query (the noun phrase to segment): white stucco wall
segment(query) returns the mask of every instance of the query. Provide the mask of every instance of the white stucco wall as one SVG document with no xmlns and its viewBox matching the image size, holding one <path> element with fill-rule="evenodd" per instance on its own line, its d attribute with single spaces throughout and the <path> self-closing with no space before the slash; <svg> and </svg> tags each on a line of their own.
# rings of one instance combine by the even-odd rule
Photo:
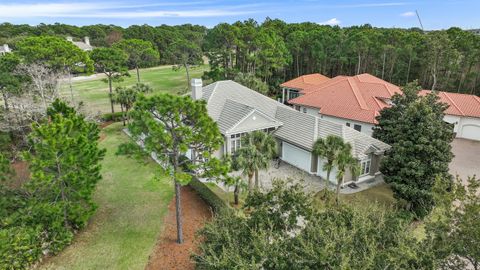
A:
<svg viewBox="0 0 480 270">
<path fill-rule="evenodd" d="M 308 114 L 316 116 L 326 120 L 344 125 L 346 125 L 346 123 L 350 123 L 350 127 L 353 128 L 355 124 L 361 126 L 361 132 L 362 132 L 370 136 L 372 136 L 373 130 L 371 129 L 375 126 L 372 124 L 366 123 L 353 120 L 335 117 L 327 115 L 323 115 L 319 114 L 319 109 L 317 108 L 307 107 L 303 106 L 299 106 L 300 108 L 300 112 L 304 112 Z"/>
<path fill-rule="evenodd" d="M 354 128 L 355 123 L 356 124 L 361 126 L 361 132 L 366 134 L 370 136 L 372 136 L 373 132 L 373 129 L 374 125 L 372 124 L 366 123 L 348 119 L 340 118 L 335 117 L 326 115 L 321 115 L 321 118 L 326 120 L 330 121 L 344 125 L 346 125 L 346 123 L 350 123 L 350 127 L 353 128 Z"/>
<path fill-rule="evenodd" d="M 323 178 L 323 179 L 327 179 L 327 174 L 326 170 L 323 169 L 324 163 L 325 165 L 326 160 L 324 159 L 319 158 L 317 164 L 317 175 Z M 337 182 L 336 180 L 337 174 L 337 169 L 334 167 L 331 172 L 329 181 L 334 184 L 338 183 Z"/>
<path fill-rule="evenodd" d="M 282 146 L 282 160 L 286 162 L 307 172 L 311 172 L 311 154 L 310 152 L 283 141 Z"/>
</svg>

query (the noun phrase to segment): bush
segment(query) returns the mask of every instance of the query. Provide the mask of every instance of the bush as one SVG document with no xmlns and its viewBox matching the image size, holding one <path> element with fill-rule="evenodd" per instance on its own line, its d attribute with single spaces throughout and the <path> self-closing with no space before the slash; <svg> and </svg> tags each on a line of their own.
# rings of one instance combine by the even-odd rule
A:
<svg viewBox="0 0 480 270">
<path fill-rule="evenodd" d="M 118 122 L 123 120 L 123 113 L 121 112 L 116 112 L 114 113 L 107 113 L 102 115 L 101 117 L 102 121 L 108 122 L 111 121 Z"/>
<path fill-rule="evenodd" d="M 39 226 L 35 227 L 25 226 L 18 226 L 0 230 L 0 269 L 24 269 L 39 259 L 42 254 L 41 227 Z"/>
<path fill-rule="evenodd" d="M 200 196 L 200 197 L 208 203 L 213 209 L 216 213 L 221 212 L 226 210 L 227 211 L 231 210 L 230 208 L 225 201 L 224 201 L 219 197 L 205 184 L 200 181 L 195 177 L 193 177 L 189 184 Z"/>
<path fill-rule="evenodd" d="M 320 212 L 313 207 L 311 196 L 304 193 L 301 184 L 286 185 L 281 182 L 274 182 L 272 190 L 266 193 L 254 192 L 248 196 L 241 215 L 232 211 L 219 213 L 213 221 L 200 230 L 201 243 L 197 254 L 192 255 L 198 269 L 359 269 L 436 269 L 426 252 L 430 250 L 416 241 L 408 230 L 408 224 L 396 216 L 396 212 L 390 212 L 378 207 L 355 208 L 350 205 L 337 206 L 332 204 L 327 204 L 326 209 Z"/>
</svg>

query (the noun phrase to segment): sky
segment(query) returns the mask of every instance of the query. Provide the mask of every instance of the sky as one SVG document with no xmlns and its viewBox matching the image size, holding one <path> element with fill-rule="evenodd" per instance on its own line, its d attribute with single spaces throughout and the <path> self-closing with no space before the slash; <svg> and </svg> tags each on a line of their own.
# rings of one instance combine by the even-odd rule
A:
<svg viewBox="0 0 480 270">
<path fill-rule="evenodd" d="M 137 0 L 133 1 L 119 0 L 69 0 L 0 0 L 0 22 L 8 22 L 16 24 L 63 23 L 76 25 L 105 24 L 113 24 L 125 27 L 135 24 L 149 24 L 154 26 L 163 24 L 174 25 L 187 23 L 196 24 L 212 27 L 221 22 L 232 23 L 236 21 L 252 18 L 260 22 L 264 21 L 266 17 L 281 19 L 290 23 L 310 21 L 321 24 L 338 25 L 344 27 L 368 23 L 378 27 L 398 27 L 407 28 L 420 26 L 415 11 L 418 11 L 425 30 L 444 29 L 454 26 L 460 27 L 465 29 L 480 28 L 480 0 L 412 0 L 408 1 L 396 0 L 338 0 L 334 1 L 306 0 L 248 0 L 244 1 L 232 0 Z"/>
</svg>

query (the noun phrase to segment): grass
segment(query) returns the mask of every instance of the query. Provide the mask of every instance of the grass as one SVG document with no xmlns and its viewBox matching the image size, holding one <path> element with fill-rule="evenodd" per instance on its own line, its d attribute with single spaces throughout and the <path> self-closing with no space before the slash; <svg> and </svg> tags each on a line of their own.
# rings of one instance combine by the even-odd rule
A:
<svg viewBox="0 0 480 270">
<path fill-rule="evenodd" d="M 372 203 L 378 203 L 386 206 L 390 206 L 394 204 L 395 200 L 393 196 L 393 192 L 388 184 L 383 183 L 374 187 L 356 193 L 350 194 L 341 194 L 341 200 L 347 203 L 361 202 Z"/>
<path fill-rule="evenodd" d="M 141 81 L 148 84 L 154 89 L 154 93 L 163 93 L 182 94 L 187 92 L 188 87 L 186 73 L 185 69 L 173 70 L 171 66 L 160 66 L 152 68 L 140 69 L 140 75 Z M 110 103 L 108 96 L 108 84 L 103 81 L 104 76 L 99 74 L 97 78 L 87 79 L 80 81 L 74 81 L 73 86 L 74 98 L 75 102 L 84 102 L 88 111 L 94 113 L 106 113 L 111 112 Z M 122 82 L 113 83 L 114 88 L 117 86 L 130 86 L 135 84 L 137 79 L 135 71 L 130 71 L 130 77 L 125 77 Z M 210 67 L 204 65 L 190 69 L 190 78 L 199 77 Z M 72 97 L 71 96 L 68 83 L 65 83 L 60 94 L 68 100 Z M 118 112 L 120 109 L 118 105 L 115 108 Z"/>
<path fill-rule="evenodd" d="M 173 183 L 166 177 L 154 178 L 158 165 L 152 161 L 140 163 L 129 158 L 115 155 L 118 145 L 130 139 L 121 130 L 121 125 L 115 123 L 105 128 L 102 132 L 105 137 L 99 145 L 108 150 L 102 165 L 102 173 L 103 179 L 98 183 L 95 198 L 98 208 L 88 227 L 77 235 L 73 243 L 57 256 L 48 259 L 40 268 L 45 269 L 144 269 L 163 225 L 163 219 L 167 212 L 169 203 L 173 197 Z"/>
</svg>

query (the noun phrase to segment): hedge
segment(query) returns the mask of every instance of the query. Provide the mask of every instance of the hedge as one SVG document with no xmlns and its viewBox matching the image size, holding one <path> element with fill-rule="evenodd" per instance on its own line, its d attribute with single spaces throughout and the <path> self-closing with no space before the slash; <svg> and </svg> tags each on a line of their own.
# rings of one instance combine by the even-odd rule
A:
<svg viewBox="0 0 480 270">
<path fill-rule="evenodd" d="M 214 211 L 218 213 L 218 212 L 226 210 L 227 211 L 231 210 L 227 203 L 223 200 L 216 194 L 204 183 L 199 180 L 195 177 L 193 177 L 189 184 L 189 186 L 193 188 L 200 196 L 200 197 L 204 200 L 212 207 Z"/>
<path fill-rule="evenodd" d="M 112 121 L 116 122 L 124 120 L 123 119 L 123 113 L 121 112 L 116 112 L 114 113 L 107 113 L 102 115 L 101 117 L 102 121 L 109 122 L 107 121 Z"/>
</svg>

